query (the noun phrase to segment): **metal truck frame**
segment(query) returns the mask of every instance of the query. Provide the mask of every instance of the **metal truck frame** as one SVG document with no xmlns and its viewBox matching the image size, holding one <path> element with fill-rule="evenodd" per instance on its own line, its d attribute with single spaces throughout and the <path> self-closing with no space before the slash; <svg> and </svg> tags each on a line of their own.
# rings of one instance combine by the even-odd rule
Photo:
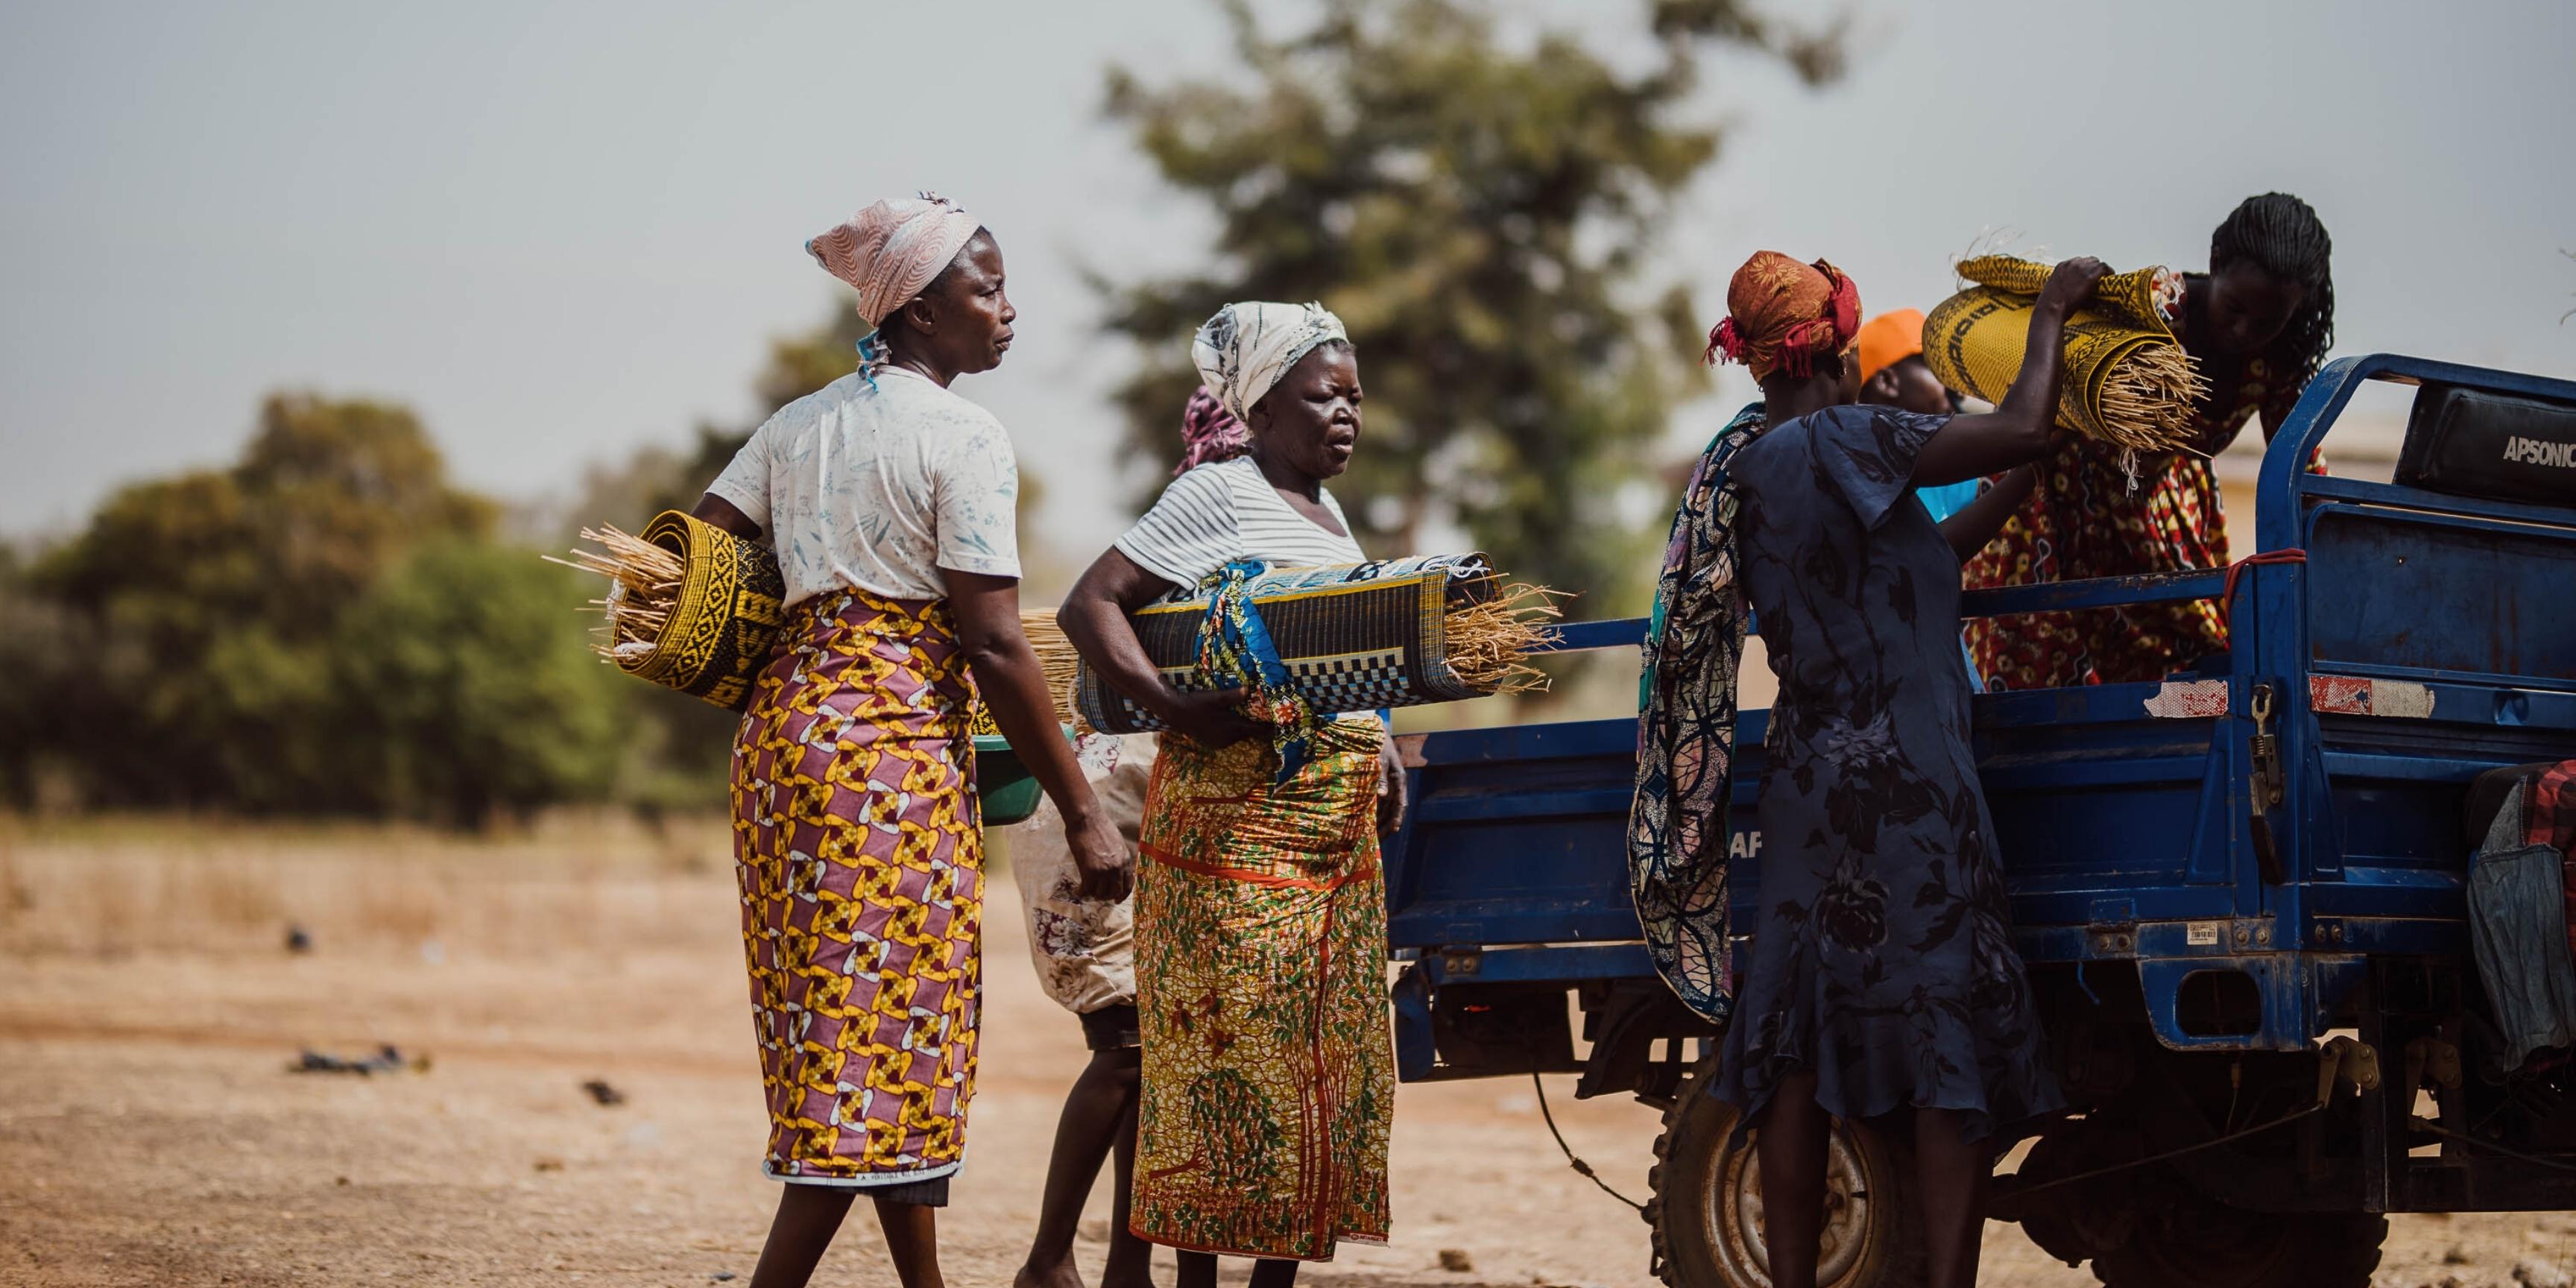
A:
<svg viewBox="0 0 2576 1288">
<path fill-rule="evenodd" d="M 2116 1288 L 2366 1285 L 2391 1212 L 2576 1208 L 2576 1080 L 2568 1065 L 2504 1070 L 2468 944 L 2464 882 L 2474 843 L 2462 818 L 2469 780 L 2496 767 L 2576 757 L 2576 510 L 2309 474 L 2301 470 L 2365 381 L 2464 388 L 2576 406 L 2576 383 L 2382 354 L 2335 361 L 2311 383 L 2268 448 L 2258 483 L 2258 554 L 2235 569 L 1971 591 L 1962 608 L 1971 617 L 2219 598 L 2232 618 L 2232 652 L 2164 682 L 1986 694 L 1973 699 L 1975 745 L 2007 875 L 2016 942 L 2029 964 L 2052 1056 L 2076 1114 L 2050 1125 L 1994 1189 L 1990 1211 Z M 1633 718 L 1407 735 L 1414 813 L 1386 853 L 1401 1080 L 1579 1072 L 1578 1096 L 1626 1093 L 1665 1110 L 1649 1210 L 1657 1272 L 1675 1286 L 1766 1285 L 1751 1151 L 1726 1151 L 1733 1110 L 1707 1094 L 1718 1032 L 1682 1008 L 1651 969 L 1628 896 L 1624 845 L 1634 767 Z M 1919 1252 L 1902 1125 L 1837 1125 L 1822 1282 L 1848 1288 L 1906 1283 Z M 1734 778 L 1735 925 L 1755 926 L 1762 844 L 1754 816 L 1767 712 L 1742 713 Z M 1555 646 L 1566 651 L 1634 645 L 1644 624 L 1631 620 L 1565 626 Z"/>
</svg>

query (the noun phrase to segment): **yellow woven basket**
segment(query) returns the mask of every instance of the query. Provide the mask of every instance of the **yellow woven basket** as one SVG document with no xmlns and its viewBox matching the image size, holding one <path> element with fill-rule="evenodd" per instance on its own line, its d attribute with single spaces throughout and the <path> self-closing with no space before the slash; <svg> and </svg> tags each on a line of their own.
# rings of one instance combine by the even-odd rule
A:
<svg viewBox="0 0 2576 1288">
<path fill-rule="evenodd" d="M 2087 302 L 2068 319 L 2057 420 L 2068 427 L 2119 448 L 2150 452 L 2193 449 L 2193 409 L 2203 384 L 2156 305 L 2156 282 L 2165 270 L 2152 268 L 2107 276 L 2097 283 Z M 1958 273 L 1973 285 L 1937 305 L 1927 317 L 1923 334 L 1925 360 L 1945 386 L 1998 403 L 2023 366 L 2030 315 L 2052 266 L 2005 256 L 1984 256 L 1960 263 Z"/>
</svg>

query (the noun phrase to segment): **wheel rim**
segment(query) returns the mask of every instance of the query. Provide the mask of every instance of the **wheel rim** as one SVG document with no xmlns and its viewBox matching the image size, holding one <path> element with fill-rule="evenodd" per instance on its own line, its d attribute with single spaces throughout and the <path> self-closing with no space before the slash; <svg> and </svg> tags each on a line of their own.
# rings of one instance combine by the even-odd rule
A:
<svg viewBox="0 0 2576 1288">
<path fill-rule="evenodd" d="M 1714 1151 L 1710 1175 L 1702 1193 L 1710 1195 L 1709 1210 L 1702 1214 L 1712 1236 L 1709 1241 L 1730 1284 L 1768 1286 L 1771 1282 L 1763 1234 L 1763 1213 L 1754 1132 L 1741 1149 Z M 1816 1279 L 1822 1285 L 1838 1285 L 1858 1267 L 1871 1241 L 1871 1225 L 1880 1218 L 1880 1202 L 1872 1193 L 1859 1144 L 1850 1129 L 1837 1120 L 1829 1136 L 1821 1246 Z"/>
</svg>

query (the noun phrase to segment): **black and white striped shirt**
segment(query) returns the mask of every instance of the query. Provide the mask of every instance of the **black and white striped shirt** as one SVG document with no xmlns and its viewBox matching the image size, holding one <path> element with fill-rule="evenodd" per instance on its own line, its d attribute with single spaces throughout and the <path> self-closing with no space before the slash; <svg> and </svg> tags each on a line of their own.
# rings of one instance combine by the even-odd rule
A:
<svg viewBox="0 0 2576 1288">
<path fill-rule="evenodd" d="M 1208 575 L 1237 560 L 1257 559 L 1279 567 L 1330 566 L 1365 562 L 1366 556 L 1347 533 L 1349 524 L 1328 489 L 1320 492 L 1321 502 L 1345 533 L 1329 532 L 1301 514 L 1280 496 L 1248 456 L 1192 468 L 1178 478 L 1114 546 L 1142 569 L 1180 588 L 1194 587 Z"/>
</svg>

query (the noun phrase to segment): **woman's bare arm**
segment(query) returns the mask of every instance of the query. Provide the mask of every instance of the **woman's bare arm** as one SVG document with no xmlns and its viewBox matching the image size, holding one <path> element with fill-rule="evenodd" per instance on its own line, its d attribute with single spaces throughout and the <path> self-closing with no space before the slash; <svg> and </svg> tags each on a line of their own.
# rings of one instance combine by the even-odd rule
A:
<svg viewBox="0 0 2576 1288">
<path fill-rule="evenodd" d="M 1990 414 L 1954 417 L 1923 444 L 1911 479 L 1916 486 L 1939 486 L 1998 473 L 2038 459 L 2050 449 L 2061 382 L 2065 321 L 2107 269 L 2098 259 L 2078 258 L 2059 263 L 2036 301 L 2029 325 L 2022 367 L 1997 409 Z"/>
<path fill-rule="evenodd" d="M 1961 563 L 1966 563 L 1988 544 L 2033 491 L 2037 475 L 2037 465 L 2023 465 L 2001 476 L 1993 486 L 1984 488 L 1968 503 L 1940 522 L 1939 529 Z"/>
<path fill-rule="evenodd" d="M 1071 642 L 1107 684 L 1173 729 L 1205 747 L 1223 747 L 1261 732 L 1261 726 L 1239 713 L 1240 697 L 1225 691 L 1186 693 L 1170 685 L 1151 662 L 1127 615 L 1174 589 L 1171 583 L 1139 567 L 1123 552 L 1113 547 L 1101 555 L 1069 592 L 1057 618 Z"/>
<path fill-rule="evenodd" d="M 694 517 L 748 541 L 762 541 L 763 530 L 730 502 L 712 493 L 705 493 L 691 512 Z"/>
<path fill-rule="evenodd" d="M 1122 900 L 1132 887 L 1132 859 L 1122 836 L 1096 798 L 1058 724 L 1041 665 L 1021 626 L 1017 579 L 940 569 L 964 653 L 980 692 L 1007 740 L 1060 810 L 1085 897 Z"/>
</svg>

